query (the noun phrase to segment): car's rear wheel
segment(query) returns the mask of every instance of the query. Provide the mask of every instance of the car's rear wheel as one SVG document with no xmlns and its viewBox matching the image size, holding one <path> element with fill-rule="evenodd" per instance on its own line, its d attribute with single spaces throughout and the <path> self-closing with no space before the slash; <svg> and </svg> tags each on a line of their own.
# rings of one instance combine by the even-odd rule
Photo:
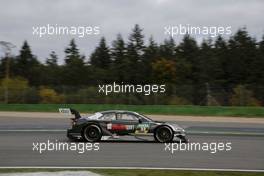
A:
<svg viewBox="0 0 264 176">
<path fill-rule="evenodd" d="M 85 141 L 91 142 L 95 142 L 100 141 L 101 137 L 102 137 L 102 133 L 100 127 L 97 125 L 88 125 L 88 126 L 84 128 L 83 133 L 83 137 Z"/>
<path fill-rule="evenodd" d="M 170 127 L 166 126 L 160 126 L 162 127 L 158 127 L 155 132 L 154 135 L 155 140 L 158 142 L 164 143 L 165 142 L 171 142 L 173 140 L 173 136 L 174 136 L 173 132 Z"/>
</svg>

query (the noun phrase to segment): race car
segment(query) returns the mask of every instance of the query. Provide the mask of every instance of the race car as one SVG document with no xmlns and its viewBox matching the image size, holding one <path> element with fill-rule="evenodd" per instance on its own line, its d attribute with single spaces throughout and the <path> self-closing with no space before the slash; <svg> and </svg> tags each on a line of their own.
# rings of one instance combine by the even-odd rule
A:
<svg viewBox="0 0 264 176">
<path fill-rule="evenodd" d="M 67 130 L 67 137 L 71 139 L 82 139 L 89 142 L 96 142 L 101 140 L 103 136 L 106 136 L 115 138 L 119 136 L 125 136 L 127 135 L 136 137 L 145 136 L 150 136 L 154 137 L 155 141 L 162 143 L 172 142 L 175 137 L 181 140 L 181 142 L 186 142 L 188 141 L 185 134 L 185 130 L 175 123 L 171 122 L 163 122 L 155 121 L 144 115 L 135 112 L 119 110 L 111 110 L 107 111 L 97 112 L 89 116 L 81 116 L 79 112 L 75 110 L 70 108 L 60 109 L 58 110 L 62 113 L 73 114 L 75 118 L 71 118 L 72 122 L 71 128 Z"/>
</svg>

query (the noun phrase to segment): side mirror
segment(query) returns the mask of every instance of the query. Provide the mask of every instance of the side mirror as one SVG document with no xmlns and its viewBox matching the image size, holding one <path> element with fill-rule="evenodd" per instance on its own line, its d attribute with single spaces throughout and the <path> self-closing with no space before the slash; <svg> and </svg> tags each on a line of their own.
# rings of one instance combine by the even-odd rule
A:
<svg viewBox="0 0 264 176">
<path fill-rule="evenodd" d="M 138 122 L 141 123 L 142 123 L 142 119 L 139 119 Z"/>
</svg>

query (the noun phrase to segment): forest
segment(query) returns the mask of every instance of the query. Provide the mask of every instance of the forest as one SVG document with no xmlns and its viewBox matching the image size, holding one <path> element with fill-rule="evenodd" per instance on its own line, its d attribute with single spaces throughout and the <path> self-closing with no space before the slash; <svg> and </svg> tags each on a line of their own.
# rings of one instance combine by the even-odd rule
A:
<svg viewBox="0 0 264 176">
<path fill-rule="evenodd" d="M 166 39 L 161 43 L 157 43 L 153 36 L 146 40 L 142 28 L 136 24 L 126 40 L 119 33 L 109 46 L 106 38 L 102 37 L 93 52 L 88 56 L 82 55 L 75 40 L 71 40 L 65 50 L 64 62 L 59 64 L 57 55 L 53 50 L 45 61 L 37 57 L 27 41 L 23 43 L 18 55 L 6 55 L 1 58 L 0 67 L 0 102 L 5 103 L 80 103 L 125 104 L 156 104 L 199 105 L 244 106 L 262 106 L 264 102 L 264 37 L 258 40 L 250 35 L 246 28 L 241 28 L 228 37 L 218 36 L 214 38 L 205 38 L 200 44 L 191 35 L 185 35 L 180 42 L 175 42 L 173 38 Z M 166 93 L 149 95 L 139 94 L 115 94 L 105 95 L 98 93 L 98 84 L 112 84 L 113 82 L 123 84 L 166 84 Z"/>
</svg>

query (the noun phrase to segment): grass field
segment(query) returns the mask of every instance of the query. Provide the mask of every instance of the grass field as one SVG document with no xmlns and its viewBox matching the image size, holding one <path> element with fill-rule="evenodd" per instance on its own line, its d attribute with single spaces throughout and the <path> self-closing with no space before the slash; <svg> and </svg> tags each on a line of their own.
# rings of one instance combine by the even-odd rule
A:
<svg viewBox="0 0 264 176">
<path fill-rule="evenodd" d="M 207 171 L 183 171 L 163 170 L 123 170 L 119 169 L 121 170 L 95 170 L 94 172 L 107 176 L 263 176 L 263 173 L 258 173 L 240 172 L 227 172 Z"/>
<path fill-rule="evenodd" d="M 175 115 L 182 115 L 205 116 L 229 116 L 252 117 L 264 117 L 264 107 L 234 107 L 212 106 L 188 106 L 166 105 L 124 105 L 102 104 L 69 104 L 65 105 L 55 104 L 0 104 L 0 111 L 13 111 L 36 112 L 57 112 L 58 108 L 65 107 L 69 107 L 74 108 L 82 112 L 94 112 L 106 110 L 128 110 L 146 114 L 154 114 Z"/>
<path fill-rule="evenodd" d="M 251 172 L 239 172 L 209 171 L 185 171 L 165 170 L 151 170 L 143 169 L 139 170 L 123 169 L 90 169 L 88 170 L 102 175 L 109 176 L 263 176 L 263 173 Z M 4 169 L 0 169 L 0 173 L 15 173 L 36 172 L 50 172 L 61 171 L 65 171 L 66 169 Z M 67 169 L 68 170 L 73 171 L 85 171 L 83 170 L 71 169 Z"/>
</svg>

